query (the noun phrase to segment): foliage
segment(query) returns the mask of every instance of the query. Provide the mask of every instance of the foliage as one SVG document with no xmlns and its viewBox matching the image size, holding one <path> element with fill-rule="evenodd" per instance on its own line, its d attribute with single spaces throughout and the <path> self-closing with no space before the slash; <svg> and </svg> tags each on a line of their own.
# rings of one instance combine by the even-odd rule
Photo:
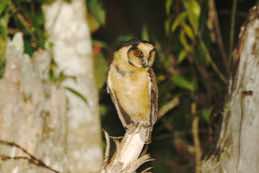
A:
<svg viewBox="0 0 259 173">
<path fill-rule="evenodd" d="M 193 114 L 191 110 L 191 105 L 196 104 L 200 122 L 200 140 L 202 140 L 204 153 L 214 146 L 215 142 L 214 133 L 218 124 L 211 120 L 219 119 L 217 115 L 221 113 L 227 87 L 227 81 L 230 75 L 231 67 L 231 56 L 225 52 L 232 52 L 225 42 L 229 43 L 230 37 L 231 12 L 232 2 L 211 1 L 191 0 L 166 0 L 162 1 L 150 0 L 111 1 L 91 0 L 85 0 L 87 9 L 87 20 L 92 34 L 93 52 L 96 81 L 100 97 L 100 111 L 104 127 L 113 135 L 121 135 L 123 130 L 119 121 L 114 107 L 105 89 L 105 83 L 108 69 L 108 65 L 111 60 L 114 45 L 132 38 L 139 38 L 155 42 L 159 55 L 156 60 L 154 69 L 156 73 L 159 89 L 159 106 L 162 107 L 176 97 L 180 98 L 180 103 L 177 108 L 171 110 L 156 124 L 151 152 L 155 158 L 160 158 L 159 164 L 154 164 L 155 172 L 185 172 L 193 170 L 193 154 L 189 148 L 193 148 L 192 132 L 192 124 Z M 23 32 L 25 39 L 25 51 L 31 55 L 36 49 L 48 47 L 47 36 L 44 29 L 44 18 L 41 6 L 45 3 L 51 3 L 55 0 L 1 0 L 0 5 L 0 76 L 4 68 L 4 58 L 7 36 L 11 36 L 18 31 Z M 237 38 L 237 30 L 244 20 L 249 8 L 257 2 L 256 0 L 249 1 L 238 0 L 237 19 L 233 44 Z M 56 76 L 50 72 L 50 79 L 56 82 L 63 80 L 63 76 Z M 78 95 L 74 90 L 67 88 L 72 93 Z M 81 98 L 86 102 L 86 98 Z"/>
<path fill-rule="evenodd" d="M 86 2 L 88 9 L 89 13 L 88 14 L 88 21 L 90 29 L 93 32 L 100 28 L 101 26 L 105 24 L 105 11 L 100 0 L 86 0 Z"/>
<path fill-rule="evenodd" d="M 9 18 L 8 11 L 8 7 L 10 3 L 10 1 L 8 0 L 4 0 L 0 5 L 0 77 L 2 77 L 3 73 L 4 66 L 5 62 L 4 58 L 5 54 L 6 47 L 7 41 L 7 35 L 8 33 L 7 28 L 8 16 Z"/>
<path fill-rule="evenodd" d="M 159 103 L 161 107 L 169 102 L 173 97 L 180 97 L 180 103 L 178 107 L 168 112 L 162 120 L 158 121 L 155 129 L 154 140 L 151 146 L 151 152 L 156 153 L 158 158 L 161 158 L 159 164 L 154 164 L 155 168 L 155 172 L 170 172 L 170 170 L 179 170 L 173 172 L 190 172 L 193 168 L 193 154 L 187 149 L 193 146 L 192 135 L 192 118 L 191 105 L 196 104 L 198 109 L 197 113 L 200 119 L 200 138 L 203 144 L 203 149 L 205 153 L 211 150 L 215 145 L 220 116 L 225 98 L 229 75 L 231 59 L 226 52 L 229 48 L 225 43 L 229 38 L 227 27 L 219 27 L 225 22 L 230 23 L 231 3 L 229 4 L 227 18 L 224 20 L 218 17 L 220 11 L 224 6 L 219 3 L 215 4 L 211 1 L 187 0 L 166 0 L 159 3 L 156 1 L 142 1 L 137 3 L 134 1 L 115 4 L 111 3 L 107 7 L 107 15 L 108 15 L 104 29 L 100 29 L 100 36 L 98 32 L 93 34 L 94 38 L 102 40 L 110 44 L 127 40 L 134 37 L 155 42 L 159 55 L 156 61 L 155 67 L 159 88 Z M 116 113 L 108 98 L 107 94 L 102 90 L 100 92 L 104 127 L 109 129 L 114 134 L 121 134 L 118 118 L 110 117 Z M 118 10 L 122 19 L 116 17 L 110 10 L 114 11 Z M 120 30 L 114 27 L 112 20 L 116 20 L 116 26 L 120 26 Z M 103 53 L 106 54 L 110 47 L 103 47 Z M 114 36 L 107 38 L 103 33 Z M 217 10 L 216 5 L 221 5 Z M 217 24 L 217 20 L 223 22 Z M 111 57 L 110 53 L 105 57 Z M 125 19 L 129 23 L 124 23 Z M 222 32 L 222 37 L 218 30 Z M 125 9 L 123 12 L 119 9 Z M 239 23 L 238 29 L 242 22 Z M 163 154 L 164 150 L 167 154 Z M 240 1 L 240 4 L 245 3 Z M 249 6 L 247 3 L 247 10 Z"/>
</svg>

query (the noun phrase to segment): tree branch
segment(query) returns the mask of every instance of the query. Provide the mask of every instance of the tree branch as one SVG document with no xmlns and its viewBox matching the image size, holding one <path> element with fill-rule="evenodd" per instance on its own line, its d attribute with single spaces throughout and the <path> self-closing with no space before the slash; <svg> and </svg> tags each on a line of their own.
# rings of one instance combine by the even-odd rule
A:
<svg viewBox="0 0 259 173">
<path fill-rule="evenodd" d="M 14 147 L 21 150 L 24 153 L 29 156 L 15 156 L 13 157 L 5 155 L 0 155 L 0 160 L 6 161 L 7 160 L 27 160 L 28 162 L 40 167 L 47 169 L 55 173 L 60 173 L 60 172 L 56 170 L 49 166 L 40 159 L 36 158 L 34 155 L 29 152 L 24 148 L 17 144 L 16 143 L 3 140 L 0 140 L 0 144 L 5 145 L 10 147 Z"/>
<path fill-rule="evenodd" d="M 106 163 L 103 168 L 101 172 L 102 173 L 132 173 L 136 171 L 141 165 L 145 163 L 153 160 L 148 154 L 141 156 L 143 148 L 144 148 L 145 144 L 145 136 L 147 133 L 148 128 L 143 127 L 139 126 L 137 127 L 133 127 L 128 129 L 125 134 L 122 140 L 119 144 L 116 151 L 113 156 L 109 163 Z"/>
</svg>

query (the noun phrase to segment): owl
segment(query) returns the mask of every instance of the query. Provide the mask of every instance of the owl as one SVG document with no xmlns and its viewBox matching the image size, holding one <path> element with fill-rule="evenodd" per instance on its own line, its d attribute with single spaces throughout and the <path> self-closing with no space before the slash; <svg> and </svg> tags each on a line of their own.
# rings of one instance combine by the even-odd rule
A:
<svg viewBox="0 0 259 173">
<path fill-rule="evenodd" d="M 145 139 L 145 143 L 150 143 L 153 126 L 157 120 L 158 106 L 158 93 L 156 80 L 155 75 L 152 68 L 156 55 L 156 50 L 153 44 L 149 42 L 145 41 L 134 40 L 128 42 L 124 44 L 115 51 L 113 55 L 113 60 L 110 66 L 108 74 L 107 85 L 107 89 L 111 96 L 113 102 L 115 106 L 120 119 L 122 123 L 125 128 L 129 128 L 131 126 L 139 126 L 146 127 L 148 130 L 147 138 Z"/>
</svg>

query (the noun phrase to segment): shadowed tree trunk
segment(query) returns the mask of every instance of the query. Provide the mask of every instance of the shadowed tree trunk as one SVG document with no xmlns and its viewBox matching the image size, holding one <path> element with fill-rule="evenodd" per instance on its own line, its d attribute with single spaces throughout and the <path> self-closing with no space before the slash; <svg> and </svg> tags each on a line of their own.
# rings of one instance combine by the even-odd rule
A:
<svg viewBox="0 0 259 173">
<path fill-rule="evenodd" d="M 218 153 L 209 157 L 209 158 L 203 161 L 202 168 L 202 172 L 207 173 L 259 173 L 259 150 L 258 146 L 259 142 L 259 77 L 259 10 L 258 6 L 253 8 L 250 12 L 248 21 L 241 29 L 239 40 L 239 46 L 236 51 L 239 62 L 238 70 L 234 79 L 231 83 L 229 100 L 225 106 L 223 121 L 220 137 L 217 145 Z"/>
<path fill-rule="evenodd" d="M 101 134 L 98 110 L 98 98 L 93 71 L 90 36 L 86 20 L 86 14 L 84 0 L 73 0 L 70 2 L 57 1 L 44 7 L 45 18 L 46 22 L 45 26 L 52 46 L 49 50 L 42 50 L 35 53 L 32 59 L 23 53 L 23 42 L 21 34 L 17 34 L 12 42 L 9 40 L 6 56 L 6 66 L 4 76 L 0 81 L 0 154 L 1 160 L 0 169 L 0 173 L 47 173 L 56 171 L 66 173 L 71 172 L 82 173 L 99 172 L 102 162 Z"/>
</svg>

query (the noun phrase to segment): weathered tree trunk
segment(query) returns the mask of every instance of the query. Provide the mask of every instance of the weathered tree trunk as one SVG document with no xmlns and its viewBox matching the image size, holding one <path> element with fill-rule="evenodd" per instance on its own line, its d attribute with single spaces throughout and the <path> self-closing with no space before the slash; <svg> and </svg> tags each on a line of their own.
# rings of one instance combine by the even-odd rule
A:
<svg viewBox="0 0 259 173">
<path fill-rule="evenodd" d="M 47 51 L 43 50 L 36 53 L 32 59 L 23 53 L 23 41 L 21 35 L 16 35 L 14 41 L 8 43 L 6 58 L 7 62 L 3 79 L 0 80 L 0 173 L 48 173 L 57 171 L 61 173 L 75 172 L 78 173 L 99 172 L 101 167 L 102 162 L 101 133 L 98 112 L 98 97 L 94 79 L 90 37 L 86 20 L 86 16 L 84 0 L 73 0 L 69 3 L 58 1 L 49 5 L 44 8 L 46 23 L 46 29 L 49 35 L 49 40 L 53 46 Z"/>
<path fill-rule="evenodd" d="M 259 6 L 253 8 L 250 12 L 249 18 L 246 24 L 241 29 L 239 46 L 236 53 L 239 59 L 239 64 L 236 76 L 232 82 L 230 89 L 230 97 L 225 107 L 222 127 L 217 147 L 218 147 L 218 153 L 209 157 L 208 159 L 203 161 L 202 168 L 202 172 L 207 173 L 258 173 L 259 171 L 259 110 L 259 45 Z"/>
<path fill-rule="evenodd" d="M 95 172 L 100 169 L 102 162 L 102 151 L 100 146 L 101 142 L 100 133 L 100 123 L 98 113 L 98 95 L 94 79 L 91 40 L 89 30 L 86 22 L 86 17 L 85 0 L 73 0 L 69 3 L 67 3 L 62 0 L 59 0 L 54 3 L 44 8 L 46 23 L 46 29 L 49 35 L 50 40 L 53 44 L 53 53 L 54 59 L 57 65 L 56 73 L 60 75 L 64 75 L 65 79 L 61 82 L 61 86 L 67 89 L 65 92 L 68 105 L 68 112 L 67 116 L 68 120 L 68 126 L 69 132 L 67 136 L 68 150 L 67 154 L 71 164 L 69 168 L 70 172 L 85 173 L 87 169 L 90 172 Z M 80 94 L 80 96 L 74 92 L 75 91 Z"/>
</svg>

